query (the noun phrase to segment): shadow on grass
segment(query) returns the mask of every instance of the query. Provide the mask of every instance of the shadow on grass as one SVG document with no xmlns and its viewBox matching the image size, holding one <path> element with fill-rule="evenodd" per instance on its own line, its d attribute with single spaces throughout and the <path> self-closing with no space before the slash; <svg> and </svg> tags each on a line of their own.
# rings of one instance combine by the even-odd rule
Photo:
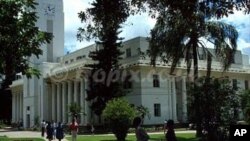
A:
<svg viewBox="0 0 250 141">
<path fill-rule="evenodd" d="M 198 141 L 198 138 L 187 138 L 181 137 L 177 137 L 177 141 Z"/>
<path fill-rule="evenodd" d="M 177 137 L 177 141 L 198 141 L 198 139 L 196 138 L 189 138 Z M 166 141 L 165 138 L 150 138 L 150 141 Z M 118 141 L 116 140 L 99 140 L 102 141 Z M 134 141 L 132 140 L 125 140 L 128 141 Z"/>
<path fill-rule="evenodd" d="M 99 140 L 102 141 L 118 141 L 116 140 Z M 132 140 L 124 140 L 127 141 L 134 141 Z"/>
</svg>

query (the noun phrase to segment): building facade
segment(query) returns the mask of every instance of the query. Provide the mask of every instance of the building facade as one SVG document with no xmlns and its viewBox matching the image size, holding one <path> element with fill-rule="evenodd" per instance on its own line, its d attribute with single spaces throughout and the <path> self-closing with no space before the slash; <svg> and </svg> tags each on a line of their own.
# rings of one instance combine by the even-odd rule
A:
<svg viewBox="0 0 250 141">
<path fill-rule="evenodd" d="M 85 125 L 89 123 L 99 124 L 97 117 L 91 111 L 89 107 L 90 102 L 86 101 L 86 89 L 88 89 L 88 73 L 90 69 L 84 66 L 93 62 L 88 56 L 89 52 L 97 49 L 97 45 L 91 45 L 71 53 L 63 55 L 64 44 L 63 5 L 62 0 L 38 0 L 39 5 L 37 7 L 39 18 L 37 25 L 41 30 L 53 33 L 54 37 L 52 43 L 43 46 L 43 54 L 39 59 L 31 58 L 31 66 L 38 68 L 41 72 L 41 78 L 33 77 L 29 80 L 24 76 L 18 75 L 16 79 L 11 86 L 12 96 L 12 122 L 23 121 L 25 128 L 33 126 L 42 120 L 53 121 L 67 123 L 71 121 L 69 114 L 69 104 L 76 103 L 81 106 L 81 113 L 79 119 L 80 125 Z M 187 122 L 187 103 L 186 84 L 187 78 L 186 65 L 184 61 L 180 61 L 173 75 L 169 75 L 170 65 L 157 60 L 156 67 L 150 66 L 150 58 L 141 55 L 141 52 L 146 52 L 149 45 L 145 37 L 137 37 L 124 42 L 121 49 L 124 53 L 120 62 L 123 68 L 129 72 L 129 78 L 124 80 L 124 88 L 129 91 L 125 98 L 132 104 L 139 106 L 142 105 L 148 108 L 150 112 L 150 118 L 145 118 L 144 124 L 162 124 L 165 119 L 172 119 L 178 122 Z M 235 84 L 242 89 L 249 89 L 250 76 L 250 68 L 248 56 L 244 55 L 237 51 L 234 62 L 231 67 L 227 72 L 222 73 L 221 64 L 214 58 L 212 65 L 212 76 L 218 77 L 227 76 Z M 199 57 L 199 75 L 202 76 L 206 74 L 206 62 L 201 54 Z"/>
</svg>

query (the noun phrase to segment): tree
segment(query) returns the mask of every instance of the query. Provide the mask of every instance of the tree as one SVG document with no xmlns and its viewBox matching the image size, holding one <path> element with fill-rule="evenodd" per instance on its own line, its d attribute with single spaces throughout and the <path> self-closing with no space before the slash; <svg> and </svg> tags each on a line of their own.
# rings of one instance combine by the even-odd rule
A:
<svg viewBox="0 0 250 141">
<path fill-rule="evenodd" d="M 72 104 L 68 105 L 69 109 L 69 114 L 73 117 L 71 118 L 78 117 L 79 117 L 81 113 L 81 109 L 82 107 L 78 104 L 74 102 L 75 103 L 70 103 Z M 86 113 L 82 113 L 83 115 Z"/>
<path fill-rule="evenodd" d="M 181 1 L 169 0 L 132 0 L 132 5 L 136 7 L 131 11 L 134 12 L 143 11 L 143 12 L 147 11 L 147 7 L 149 7 L 149 11 L 151 15 L 152 14 L 165 9 L 160 9 L 166 7 L 174 8 L 172 9 L 175 10 L 181 10 L 183 15 L 187 16 L 191 16 L 194 9 L 193 4 L 200 5 L 200 10 L 207 14 L 210 17 L 217 16 L 215 17 L 220 18 L 224 16 L 228 16 L 228 15 L 233 13 L 234 8 L 237 10 L 243 10 L 246 14 L 250 14 L 250 4 L 249 0 L 236 0 L 238 1 L 232 0 L 189 0 L 191 1 L 185 0 Z"/>
<path fill-rule="evenodd" d="M 52 35 L 48 33 L 39 31 L 38 27 L 36 27 L 36 22 L 38 17 L 37 17 L 35 9 L 37 4 L 34 0 L 1 0 L 0 3 L 0 45 L 1 49 L 0 54 L 0 75 L 2 80 L 1 89 L 5 89 L 11 84 L 15 77 L 16 73 L 21 73 L 25 75 L 29 78 L 33 75 L 39 76 L 39 71 L 36 69 L 29 66 L 29 57 L 35 56 L 38 57 L 42 54 L 42 50 L 40 48 L 41 44 L 49 43 L 52 38 Z"/>
<path fill-rule="evenodd" d="M 92 102 L 91 107 L 95 114 L 100 116 L 108 101 L 116 97 L 119 97 L 125 95 L 122 91 L 121 85 L 119 81 L 120 75 L 120 70 L 118 62 L 122 53 L 119 48 L 121 48 L 122 38 L 118 37 L 118 36 L 121 31 L 121 24 L 124 23 L 129 15 L 129 6 L 128 1 L 124 0 L 95 0 L 90 4 L 94 7 L 89 8 L 85 11 L 79 12 L 79 17 L 81 21 L 85 23 L 85 27 L 79 28 L 77 38 L 81 41 L 85 39 L 87 40 L 94 39 L 96 40 L 97 47 L 96 51 L 90 53 L 90 57 L 97 63 L 86 65 L 92 69 L 91 74 L 89 77 L 89 88 L 87 91 L 87 100 Z"/>
<path fill-rule="evenodd" d="M 222 141 L 228 140 L 228 136 L 225 136 L 229 130 L 229 125 L 236 124 L 238 119 L 240 106 L 239 104 L 240 96 L 236 93 L 237 89 L 232 86 L 228 78 L 210 78 L 210 81 L 206 81 L 207 77 L 203 77 L 198 79 L 197 83 L 196 88 L 192 87 L 189 88 L 190 93 L 188 103 L 188 107 L 189 113 L 192 117 L 197 116 L 197 106 L 200 110 L 204 111 L 198 114 L 201 119 L 201 124 L 203 128 L 203 131 L 208 134 L 203 134 L 204 140 L 209 141 L 217 141 L 224 140 Z M 196 102 L 197 95 L 199 95 L 199 103 Z"/>
<path fill-rule="evenodd" d="M 250 123 L 250 90 L 246 90 L 242 91 L 242 92 L 240 96 L 241 96 L 241 108 L 242 108 L 245 120 L 249 125 Z"/>
<path fill-rule="evenodd" d="M 212 53 L 208 50 L 206 45 L 203 41 L 204 38 L 213 43 L 214 45 L 216 57 L 220 59 L 223 64 L 223 69 L 226 70 L 230 65 L 233 61 L 237 46 L 236 43 L 238 34 L 234 27 L 221 22 L 208 22 L 201 19 L 204 17 L 197 16 L 192 19 L 186 18 L 181 15 L 178 15 L 178 12 L 172 12 L 171 10 L 167 10 L 164 17 L 158 18 L 155 28 L 151 31 L 150 46 L 150 54 L 152 57 L 152 62 L 155 62 L 157 56 L 161 56 L 165 62 L 171 62 L 171 74 L 174 70 L 179 61 L 184 57 L 187 64 L 187 71 L 189 75 L 190 69 L 193 64 L 193 81 L 196 82 L 198 78 L 198 61 L 199 51 L 199 47 L 202 53 L 207 59 L 207 71 L 208 71 L 207 75 L 208 79 L 210 76 L 212 57 Z M 196 116 L 197 118 L 196 123 L 198 123 L 198 136 L 201 132 L 200 127 L 201 121 L 200 117 Z M 196 100 L 200 99 L 198 94 Z M 164 52 L 166 56 L 163 56 Z M 197 87 L 194 84 L 193 87 Z M 227 42 L 229 39 L 229 43 Z M 197 114 L 201 112 L 202 110 L 199 112 Z"/>
<path fill-rule="evenodd" d="M 167 63 L 171 61 L 171 74 L 173 73 L 178 63 L 183 59 L 186 61 L 188 74 L 190 74 L 191 67 L 193 66 L 193 81 L 197 82 L 198 78 L 198 56 L 202 53 L 205 57 L 207 61 L 207 81 L 210 81 L 211 64 L 213 56 L 211 52 L 207 49 L 207 45 L 203 43 L 205 39 L 214 45 L 216 57 L 222 62 L 222 67 L 224 71 L 228 69 L 233 62 L 234 57 L 237 47 L 237 40 L 238 34 L 236 30 L 233 26 L 221 22 L 211 21 L 210 19 L 214 17 L 219 18 L 226 16 L 231 13 L 233 13 L 234 7 L 240 11 L 242 7 L 248 9 L 250 4 L 243 0 L 236 3 L 232 1 L 220 0 L 205 0 L 201 1 L 197 0 L 186 0 L 182 1 L 170 0 L 133 0 L 133 4 L 140 8 L 145 9 L 145 2 L 147 2 L 149 6 L 149 11 L 151 15 L 157 19 L 156 25 L 151 31 L 149 54 L 151 57 L 152 64 L 154 65 L 159 56 L 161 60 Z M 201 117 L 196 116 L 197 130 L 197 135 L 201 136 Z M 201 98 L 197 94 L 195 100 L 199 100 Z M 197 106 L 197 115 L 201 112 Z M 192 87 L 196 88 L 196 83 L 193 83 Z"/>
<path fill-rule="evenodd" d="M 151 116 L 148 108 L 143 106 L 144 105 L 135 106 L 133 103 L 131 106 L 136 109 L 136 116 L 141 118 L 143 123 L 144 120 L 146 115 L 147 116 L 149 120 Z"/>
<path fill-rule="evenodd" d="M 136 109 L 129 104 L 127 100 L 117 98 L 108 102 L 103 112 L 103 115 L 106 120 L 109 121 L 112 131 L 115 135 L 118 141 L 125 141 L 126 135 L 127 137 L 128 130 L 131 125 L 132 121 L 136 115 Z"/>
</svg>

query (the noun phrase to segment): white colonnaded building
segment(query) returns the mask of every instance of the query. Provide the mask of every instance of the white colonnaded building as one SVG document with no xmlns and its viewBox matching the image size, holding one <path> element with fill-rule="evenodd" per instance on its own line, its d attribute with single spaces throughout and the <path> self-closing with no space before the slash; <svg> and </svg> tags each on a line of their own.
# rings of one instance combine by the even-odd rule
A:
<svg viewBox="0 0 250 141">
<path fill-rule="evenodd" d="M 86 76 L 84 76 L 84 72 L 90 70 L 84 66 L 92 62 L 88 56 L 89 52 L 96 50 L 97 46 L 93 45 L 86 47 L 68 54 L 64 55 L 64 25 L 63 0 L 36 0 L 40 4 L 36 7 L 39 18 L 36 25 L 43 31 L 53 33 L 54 37 L 51 43 L 42 46 L 43 51 L 43 55 L 40 55 L 39 59 L 32 57 L 30 65 L 40 70 L 41 74 L 40 78 L 34 77 L 28 80 L 25 76 L 17 75 L 17 79 L 11 84 L 12 98 L 12 123 L 22 121 L 25 128 L 31 127 L 35 125 L 36 120 L 40 120 L 53 121 L 67 123 L 71 121 L 68 111 L 68 105 L 74 102 L 80 105 L 83 114 L 78 118 L 81 125 L 87 125 L 88 123 L 99 124 L 98 119 L 94 116 L 89 107 L 90 103 L 85 100 L 86 96 L 86 90 L 88 86 L 88 81 Z M 148 108 L 150 112 L 150 118 L 145 118 L 144 124 L 162 124 L 165 119 L 173 119 L 174 121 L 183 123 L 187 122 L 187 104 L 186 83 L 187 75 L 185 62 L 181 61 L 176 68 L 175 75 L 169 75 L 170 64 L 166 64 L 159 61 L 156 63 L 156 67 L 151 67 L 149 57 L 141 56 L 141 52 L 145 52 L 148 48 L 148 43 L 145 37 L 137 37 L 124 42 L 122 49 L 124 53 L 120 62 L 123 68 L 129 69 L 132 74 L 133 79 L 125 85 L 129 92 L 126 97 L 131 104 L 138 105 L 142 105 Z M 226 72 L 222 73 L 221 64 L 214 58 L 212 65 L 212 76 L 219 77 L 228 76 L 232 83 L 242 89 L 249 89 L 250 76 L 250 68 L 248 56 L 243 54 L 237 50 L 234 61 L 230 69 Z M 199 75 L 202 76 L 206 74 L 206 62 L 202 53 L 199 57 Z"/>
</svg>

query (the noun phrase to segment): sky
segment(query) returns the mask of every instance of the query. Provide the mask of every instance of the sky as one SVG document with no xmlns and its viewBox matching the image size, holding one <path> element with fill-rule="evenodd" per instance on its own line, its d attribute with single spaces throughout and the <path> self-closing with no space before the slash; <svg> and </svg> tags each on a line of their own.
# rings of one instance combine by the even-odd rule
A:
<svg viewBox="0 0 250 141">
<path fill-rule="evenodd" d="M 88 42 L 86 41 L 78 42 L 76 36 L 78 28 L 83 26 L 83 23 L 81 23 L 79 17 L 78 19 L 78 14 L 79 12 L 84 10 L 89 7 L 90 7 L 90 2 L 93 0 L 74 0 L 74 2 L 71 1 L 73 0 L 63 0 L 64 4 L 65 26 L 65 53 L 74 51 L 87 46 L 94 43 L 94 41 L 93 41 Z M 223 21 L 232 25 L 236 27 L 237 31 L 239 32 L 238 45 L 238 49 L 243 51 L 246 54 L 250 55 L 250 13 L 249 15 L 245 15 L 242 11 L 236 11 L 234 14 L 229 16 L 229 17 L 221 19 Z M 123 31 L 120 35 L 120 36 L 126 38 L 123 40 L 127 40 L 138 36 L 142 36 L 146 37 L 149 36 L 150 30 L 154 27 L 155 21 L 155 20 L 148 17 L 147 14 L 144 14 L 140 15 L 130 16 L 125 24 L 123 24 Z"/>
</svg>

